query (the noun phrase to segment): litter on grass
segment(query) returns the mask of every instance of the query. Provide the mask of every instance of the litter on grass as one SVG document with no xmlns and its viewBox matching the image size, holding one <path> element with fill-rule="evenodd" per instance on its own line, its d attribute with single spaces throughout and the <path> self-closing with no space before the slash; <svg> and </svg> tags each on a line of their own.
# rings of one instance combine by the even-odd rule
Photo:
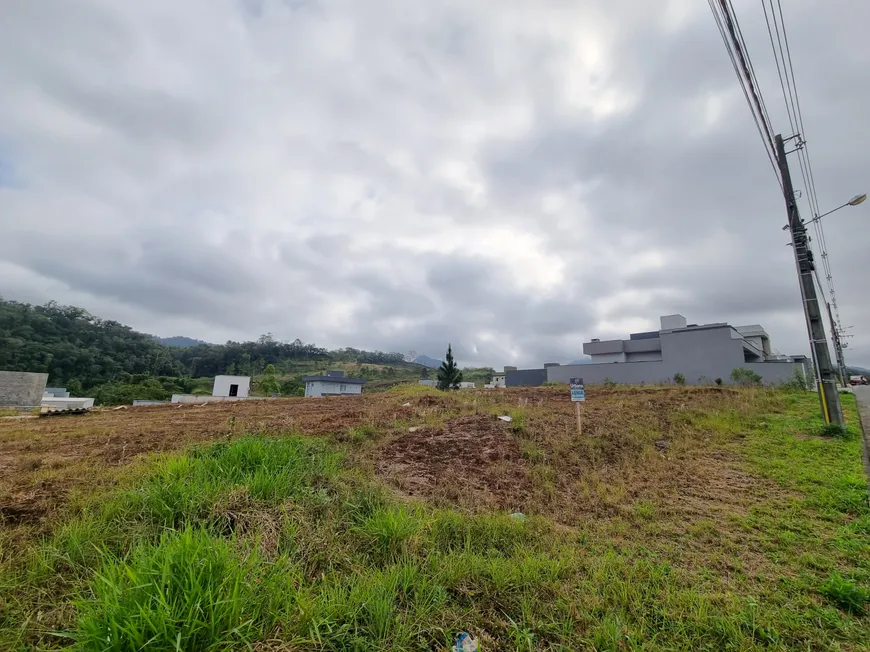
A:
<svg viewBox="0 0 870 652">
<path fill-rule="evenodd" d="M 451 652 L 478 652 L 478 647 L 477 642 L 471 636 L 471 635 L 465 632 L 462 632 L 457 635 Z"/>
</svg>

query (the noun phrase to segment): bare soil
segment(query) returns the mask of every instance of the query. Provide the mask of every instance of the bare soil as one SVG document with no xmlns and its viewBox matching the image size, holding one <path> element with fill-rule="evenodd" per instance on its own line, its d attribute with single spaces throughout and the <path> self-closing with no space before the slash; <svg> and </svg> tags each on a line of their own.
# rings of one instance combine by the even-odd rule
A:
<svg viewBox="0 0 870 652">
<path fill-rule="evenodd" d="M 528 493 L 531 485 L 527 477 L 528 465 L 522 462 L 520 444 L 507 428 L 507 424 L 494 416 L 470 415 L 449 419 L 442 428 L 424 427 L 397 437 L 375 452 L 377 472 L 401 490 L 409 495 L 433 499 L 437 502 L 499 506 L 519 503 L 523 494 Z"/>
</svg>

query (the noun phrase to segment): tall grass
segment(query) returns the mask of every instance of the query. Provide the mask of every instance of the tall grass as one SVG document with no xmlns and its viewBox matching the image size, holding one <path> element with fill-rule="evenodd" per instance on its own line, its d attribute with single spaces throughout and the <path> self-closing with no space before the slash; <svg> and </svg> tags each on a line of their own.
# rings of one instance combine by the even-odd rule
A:
<svg viewBox="0 0 870 652">
<path fill-rule="evenodd" d="M 138 545 L 126 560 L 108 561 L 91 582 L 91 590 L 78 601 L 79 620 L 73 636 L 78 650 L 120 651 L 150 649 L 216 650 L 254 641 L 274 623 L 277 615 L 271 608 L 272 596 L 263 587 L 293 591 L 288 577 L 279 578 L 278 567 L 267 568 L 253 551 L 240 556 L 229 541 L 217 539 L 201 528 L 165 532 L 157 542 Z"/>
</svg>

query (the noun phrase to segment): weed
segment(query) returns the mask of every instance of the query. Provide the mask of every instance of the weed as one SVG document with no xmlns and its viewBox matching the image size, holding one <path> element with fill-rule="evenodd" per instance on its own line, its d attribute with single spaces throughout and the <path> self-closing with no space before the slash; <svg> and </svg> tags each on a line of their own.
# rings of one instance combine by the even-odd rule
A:
<svg viewBox="0 0 870 652">
<path fill-rule="evenodd" d="M 354 427 L 353 427 L 348 430 L 348 436 L 351 442 L 355 444 L 359 444 L 374 438 L 378 435 L 378 430 L 373 424 L 366 424 Z"/>
<path fill-rule="evenodd" d="M 375 554 L 379 560 L 396 560 L 405 550 L 410 538 L 420 529 L 420 516 L 412 509 L 402 506 L 379 509 L 373 513 L 352 529 Z"/>
<path fill-rule="evenodd" d="M 817 430 L 817 436 L 828 437 L 848 438 L 852 436 L 852 433 L 844 426 L 838 424 L 830 423 L 825 425 Z"/>
<path fill-rule="evenodd" d="M 843 578 L 838 572 L 833 572 L 821 588 L 821 593 L 834 604 L 845 611 L 856 614 L 863 613 L 865 604 L 870 603 L 870 592 L 860 587 L 853 582 Z"/>
<path fill-rule="evenodd" d="M 674 383 L 680 386 L 682 386 L 686 384 L 686 380 L 685 376 L 681 373 L 677 372 L 676 374 L 675 372 L 673 379 Z"/>
</svg>

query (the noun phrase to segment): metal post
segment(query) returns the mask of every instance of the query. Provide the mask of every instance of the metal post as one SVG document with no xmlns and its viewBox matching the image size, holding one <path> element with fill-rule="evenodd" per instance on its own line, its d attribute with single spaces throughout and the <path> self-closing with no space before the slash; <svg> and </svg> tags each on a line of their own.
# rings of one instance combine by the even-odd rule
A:
<svg viewBox="0 0 870 652">
<path fill-rule="evenodd" d="M 826 423 L 844 426 L 844 421 L 836 381 L 836 374 L 832 364 L 825 334 L 823 320 L 816 291 L 813 274 L 814 266 L 805 225 L 800 219 L 796 203 L 782 135 L 777 135 L 775 139 L 778 164 L 780 170 L 789 224 L 802 299 L 817 375 L 819 394 L 823 417 Z"/>
</svg>

